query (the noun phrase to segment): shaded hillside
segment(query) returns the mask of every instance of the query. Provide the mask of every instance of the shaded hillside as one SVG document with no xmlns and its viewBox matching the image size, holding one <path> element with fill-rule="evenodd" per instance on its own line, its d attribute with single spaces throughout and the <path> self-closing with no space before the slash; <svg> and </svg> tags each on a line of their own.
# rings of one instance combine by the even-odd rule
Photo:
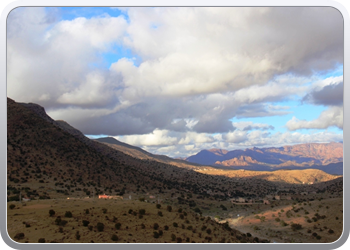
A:
<svg viewBox="0 0 350 250">
<path fill-rule="evenodd" d="M 189 192 L 205 197 L 211 197 L 215 199 L 225 199 L 229 197 L 228 193 L 239 195 L 243 191 L 248 195 L 264 195 L 275 188 L 273 184 L 263 180 L 256 181 L 247 188 L 239 182 L 234 179 L 221 176 L 215 177 L 163 163 L 146 159 L 144 160 L 135 158 L 95 141 L 86 142 L 86 138 L 67 125 L 61 127 L 45 114 L 40 106 L 33 109 L 8 99 L 7 135 L 8 185 L 16 188 L 9 192 L 9 198 L 17 196 L 16 186 L 21 185 L 28 186 L 29 190 L 36 190 L 25 192 L 29 195 L 35 195 L 45 197 L 61 195 L 66 195 L 90 193 L 94 192 L 95 194 L 107 192 L 112 194 L 137 193 L 143 193 L 150 192 L 155 194 L 164 193 L 172 194 L 175 199 L 182 192 Z M 35 110 L 40 111 L 39 116 Z M 41 185 L 45 188 L 38 189 Z M 206 191 L 211 190 L 211 195 Z"/>
</svg>

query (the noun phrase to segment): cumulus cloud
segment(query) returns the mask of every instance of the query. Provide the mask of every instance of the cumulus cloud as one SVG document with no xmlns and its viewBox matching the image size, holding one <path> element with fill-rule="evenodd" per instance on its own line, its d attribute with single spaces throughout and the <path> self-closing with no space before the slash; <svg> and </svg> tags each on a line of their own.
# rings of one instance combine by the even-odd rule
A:
<svg viewBox="0 0 350 250">
<path fill-rule="evenodd" d="M 8 58 L 7 65 L 8 95 L 14 99 L 26 102 L 34 102 L 42 104 L 47 108 L 53 108 L 62 107 L 62 103 L 78 105 L 99 105 L 113 102 L 113 96 L 109 92 L 112 87 L 102 87 L 108 83 L 104 72 L 92 73 L 91 64 L 100 61 L 100 54 L 109 50 L 114 44 L 119 42 L 125 30 L 127 23 L 123 17 L 104 17 L 87 19 L 82 17 L 69 21 L 50 20 L 51 12 L 47 12 L 45 8 L 31 8 L 17 8 L 10 13 L 8 20 L 7 46 Z M 104 100 L 101 104 L 101 98 L 96 95 L 105 95 Z"/>
<path fill-rule="evenodd" d="M 61 20 L 60 12 L 53 8 L 31 8 L 16 8 L 10 13 L 7 23 L 7 95 L 19 102 L 33 102 L 42 105 L 54 119 L 64 119 L 87 135 L 106 134 L 113 136 L 123 136 L 136 145 L 144 145 L 157 151 L 162 146 L 180 153 L 183 149 L 174 148 L 176 142 L 192 152 L 203 146 L 224 148 L 234 145 L 244 145 L 259 139 L 261 143 L 274 143 L 268 140 L 272 126 L 253 124 L 237 129 L 230 119 L 244 117 L 280 116 L 290 113 L 289 108 L 280 106 L 273 103 L 298 99 L 317 104 L 341 106 L 337 103 L 342 83 L 333 78 L 333 83 L 319 81 L 318 75 L 332 70 L 343 62 L 343 18 L 336 9 L 324 7 L 273 7 L 253 8 L 249 7 L 231 8 L 162 8 L 122 8 L 123 15 L 115 17 L 104 15 L 90 18 L 80 17 L 70 20 Z M 321 114 L 319 120 L 306 125 L 301 121 L 295 119 L 289 123 L 288 128 L 323 126 L 315 124 L 326 124 L 328 118 L 337 118 L 335 125 L 340 127 L 336 109 L 330 108 L 328 112 Z M 324 95 L 328 91 L 332 92 L 331 96 Z M 106 54 L 110 62 L 105 62 Z M 128 56 L 121 52 L 129 51 Z"/>
<path fill-rule="evenodd" d="M 173 157 L 187 157 L 195 154 L 204 149 L 217 148 L 231 150 L 256 147 L 277 147 L 305 143 L 323 143 L 333 141 L 343 141 L 343 135 L 327 131 L 319 132 L 312 132 L 308 134 L 305 134 L 297 132 L 282 132 L 271 133 L 267 131 L 256 130 L 254 131 L 248 131 L 236 130 L 232 132 L 221 134 L 218 136 L 204 133 L 200 134 L 188 131 L 188 132 L 175 133 L 170 131 L 164 130 L 140 136 L 135 135 L 129 136 L 122 136 L 114 137 L 118 140 L 142 147 L 146 151 L 156 154 L 164 154 Z"/>
<path fill-rule="evenodd" d="M 324 111 L 323 111 L 317 119 L 310 121 L 304 120 L 300 120 L 295 117 L 294 117 L 286 123 L 286 128 L 287 126 L 288 130 L 293 131 L 300 129 L 325 129 L 332 126 L 339 127 L 337 128 L 343 129 L 343 107 L 331 107 Z"/>
</svg>

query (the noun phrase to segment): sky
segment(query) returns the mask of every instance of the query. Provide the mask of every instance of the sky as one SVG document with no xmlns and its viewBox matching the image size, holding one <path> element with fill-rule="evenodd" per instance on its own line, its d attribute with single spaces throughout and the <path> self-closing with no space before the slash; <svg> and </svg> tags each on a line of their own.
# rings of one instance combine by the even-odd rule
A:
<svg viewBox="0 0 350 250">
<path fill-rule="evenodd" d="M 105 8 L 69 7 L 55 8 L 21 7 L 12 11 L 7 18 L 7 96 L 18 102 L 32 102 L 43 106 L 48 114 L 55 120 L 64 120 L 91 138 L 110 136 L 129 144 L 141 147 L 149 152 L 174 157 L 186 157 L 197 153 L 203 149 L 219 148 L 228 150 L 256 147 L 273 147 L 314 142 L 322 143 L 343 140 L 343 59 L 344 55 L 343 20 L 340 12 L 331 7 L 227 7 L 223 8 L 185 7 Z"/>
</svg>

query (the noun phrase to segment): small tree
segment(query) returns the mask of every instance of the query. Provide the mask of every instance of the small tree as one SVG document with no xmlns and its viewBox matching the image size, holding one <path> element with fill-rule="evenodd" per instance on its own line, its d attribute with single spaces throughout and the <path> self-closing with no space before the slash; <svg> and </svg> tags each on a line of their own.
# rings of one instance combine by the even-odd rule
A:
<svg viewBox="0 0 350 250">
<path fill-rule="evenodd" d="M 167 211 L 171 212 L 172 211 L 172 207 L 168 205 L 166 209 Z"/>
<path fill-rule="evenodd" d="M 158 215 L 162 217 L 163 215 L 161 211 L 158 211 Z"/>
<path fill-rule="evenodd" d="M 139 212 L 140 215 L 145 215 L 145 209 L 140 209 Z"/>
<path fill-rule="evenodd" d="M 45 238 L 39 238 L 38 243 L 45 243 L 46 242 Z"/>
<path fill-rule="evenodd" d="M 156 208 L 159 209 L 161 208 L 161 204 L 156 204 Z"/>
<path fill-rule="evenodd" d="M 158 223 L 154 223 L 153 227 L 156 231 L 159 227 Z"/>
<path fill-rule="evenodd" d="M 120 224 L 119 222 L 115 224 L 115 227 L 118 231 L 121 227 L 121 222 Z"/>
<path fill-rule="evenodd" d="M 11 210 L 15 208 L 16 207 L 15 204 L 11 204 L 9 207 Z"/>
<path fill-rule="evenodd" d="M 171 240 L 174 241 L 176 240 L 176 235 L 175 234 L 171 234 Z"/>
</svg>

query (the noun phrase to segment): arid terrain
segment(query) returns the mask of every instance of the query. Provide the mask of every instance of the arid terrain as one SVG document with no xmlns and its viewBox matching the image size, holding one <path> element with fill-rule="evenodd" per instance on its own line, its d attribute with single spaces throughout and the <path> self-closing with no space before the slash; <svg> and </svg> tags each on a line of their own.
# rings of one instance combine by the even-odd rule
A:
<svg viewBox="0 0 350 250">
<path fill-rule="evenodd" d="M 79 131 L 62 121 L 55 121 L 48 117 L 42 107 L 34 104 L 19 104 L 8 98 L 7 137 L 7 192 L 8 232 L 11 238 L 19 242 L 125 242 L 285 242 L 332 242 L 340 237 L 343 226 L 343 205 L 342 201 L 343 179 L 342 175 L 331 175 L 317 169 L 265 171 L 228 170 L 188 163 L 166 157 L 153 155 L 129 145 L 116 146 L 88 139 Z M 98 199 L 98 195 L 120 196 L 116 199 Z M 30 200 L 20 202 L 24 198 Z"/>
</svg>

